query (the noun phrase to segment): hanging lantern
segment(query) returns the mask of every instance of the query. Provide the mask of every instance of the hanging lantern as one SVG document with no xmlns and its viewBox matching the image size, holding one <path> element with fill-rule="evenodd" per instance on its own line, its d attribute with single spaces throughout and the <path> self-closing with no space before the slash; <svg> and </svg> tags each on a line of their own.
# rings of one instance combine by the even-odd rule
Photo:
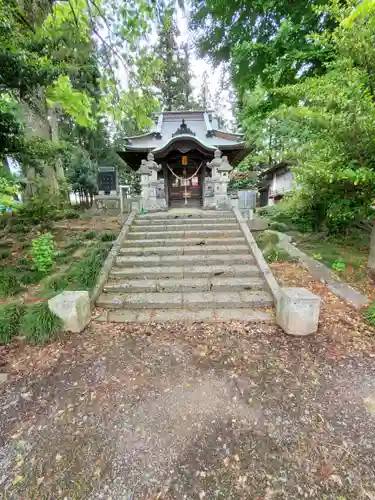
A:
<svg viewBox="0 0 375 500">
<path fill-rule="evenodd" d="M 182 156 L 182 164 L 183 166 L 187 166 L 188 164 L 188 157 L 186 156 Z"/>
</svg>

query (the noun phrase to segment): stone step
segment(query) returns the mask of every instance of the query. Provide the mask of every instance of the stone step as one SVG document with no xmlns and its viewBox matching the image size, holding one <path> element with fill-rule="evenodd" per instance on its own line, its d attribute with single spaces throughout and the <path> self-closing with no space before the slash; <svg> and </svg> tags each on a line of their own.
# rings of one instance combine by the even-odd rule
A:
<svg viewBox="0 0 375 500">
<path fill-rule="evenodd" d="M 222 322 L 226 321 L 261 322 L 272 322 L 274 319 L 272 314 L 254 309 L 242 308 L 226 308 L 222 309 L 204 309 L 200 310 L 180 309 L 145 309 L 141 310 L 129 309 L 120 309 L 104 311 L 104 314 L 95 319 L 98 321 L 105 321 L 123 323 L 155 323 L 178 322 L 186 323 L 203 322 Z"/>
<path fill-rule="evenodd" d="M 167 255 L 204 255 L 214 253 L 215 255 L 222 254 L 239 254 L 249 252 L 249 247 L 245 244 L 234 244 L 232 245 L 208 245 L 180 246 L 165 246 L 135 247 L 122 247 L 119 251 L 118 255 L 135 256 L 141 256 L 158 255 L 162 256 Z"/>
<path fill-rule="evenodd" d="M 228 291 L 226 292 L 234 291 L 265 290 L 265 281 L 260 277 L 216 277 L 212 278 L 190 278 L 176 279 L 172 278 L 168 279 L 138 279 L 122 281 L 118 280 L 108 281 L 104 288 L 104 292 L 111 292 L 118 293 L 125 292 L 129 293 L 140 292 L 165 292 L 212 291 Z"/>
<path fill-rule="evenodd" d="M 200 266 L 223 264 L 223 265 L 244 264 L 250 264 L 254 263 L 254 258 L 250 253 L 240 254 L 226 254 L 186 255 L 165 255 L 161 256 L 157 255 L 141 256 L 121 256 L 117 257 L 115 262 L 117 267 L 133 267 L 176 266 L 191 266 L 195 265 Z"/>
<path fill-rule="evenodd" d="M 127 239 L 123 242 L 123 248 L 130 247 L 136 247 L 141 248 L 167 246 L 173 247 L 174 246 L 197 246 L 199 249 L 206 245 L 208 246 L 215 245 L 215 246 L 244 244 L 245 240 L 242 234 L 241 236 L 231 237 L 214 237 L 208 238 L 204 237 L 184 238 L 154 238 Z"/>
<path fill-rule="evenodd" d="M 210 309 L 233 308 L 259 308 L 273 305 L 273 299 L 269 293 L 262 291 L 253 292 L 249 291 L 237 292 L 214 292 L 176 292 L 170 293 L 166 292 L 146 293 L 102 293 L 97 300 L 97 306 L 100 307 L 114 309 L 118 308 L 127 309 Z"/>
<path fill-rule="evenodd" d="M 177 217 L 170 219 L 136 219 L 135 226 L 140 227 L 153 225 L 151 226 L 171 226 L 176 225 L 183 226 L 193 224 L 209 224 L 215 226 L 219 224 L 229 224 L 234 223 L 238 224 L 237 220 L 233 216 L 233 218 L 203 218 L 196 217 L 186 218 L 182 219 Z"/>
<path fill-rule="evenodd" d="M 182 238 L 201 238 L 201 239 L 214 237 L 219 238 L 239 237 L 242 235 L 242 231 L 240 229 L 234 230 L 224 230 L 207 229 L 203 230 L 199 230 L 193 231 L 194 230 L 180 231 L 170 231 L 140 232 L 136 231 L 128 233 L 127 237 L 129 240 L 134 239 L 159 239 Z"/>
<path fill-rule="evenodd" d="M 243 264 L 231 265 L 224 265 L 182 266 L 166 266 L 144 267 L 125 268 L 113 267 L 109 275 L 109 279 L 146 279 L 150 278 L 155 279 L 168 278 L 181 278 L 228 277 L 252 277 L 261 275 L 259 268 L 254 265 Z"/>
<path fill-rule="evenodd" d="M 131 227 L 130 232 L 143 232 L 147 233 L 154 232 L 177 232 L 196 231 L 200 232 L 208 230 L 223 231 L 229 230 L 230 231 L 239 229 L 238 223 L 224 223 L 220 222 L 215 224 L 211 223 L 178 224 L 160 225 L 162 224 L 154 225 L 155 224 L 149 225 L 134 225 Z"/>
<path fill-rule="evenodd" d="M 183 220 L 181 219 L 199 218 L 222 219 L 231 219 L 236 220 L 236 219 L 232 211 L 215 211 L 197 210 L 189 212 L 190 211 L 182 212 L 184 211 L 175 212 L 171 210 L 167 212 L 160 212 L 148 214 L 141 214 L 137 216 L 137 221 L 146 220 L 156 220 L 175 219 Z"/>
</svg>

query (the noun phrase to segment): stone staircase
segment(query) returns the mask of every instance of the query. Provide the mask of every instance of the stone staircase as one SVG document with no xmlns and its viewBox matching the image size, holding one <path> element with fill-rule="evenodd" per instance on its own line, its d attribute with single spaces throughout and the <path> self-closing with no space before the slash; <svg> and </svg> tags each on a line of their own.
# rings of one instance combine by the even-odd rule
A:
<svg viewBox="0 0 375 500">
<path fill-rule="evenodd" d="M 260 309 L 273 305 L 273 301 L 247 244 L 234 214 L 230 212 L 200 211 L 177 213 L 173 211 L 137 216 L 117 256 L 101 295 L 95 304 L 104 310 L 103 320 L 118 322 L 212 321 L 240 320 L 251 321 L 266 321 L 272 319 L 272 315 Z"/>
</svg>

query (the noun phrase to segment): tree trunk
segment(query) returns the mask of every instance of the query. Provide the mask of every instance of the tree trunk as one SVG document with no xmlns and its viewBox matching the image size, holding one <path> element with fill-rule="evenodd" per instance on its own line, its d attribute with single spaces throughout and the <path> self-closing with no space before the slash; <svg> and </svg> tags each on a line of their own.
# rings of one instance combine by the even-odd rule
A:
<svg viewBox="0 0 375 500">
<path fill-rule="evenodd" d="M 368 266 L 371 272 L 375 275 L 375 221 L 374 219 L 372 230 L 370 244 L 370 250 L 368 262 Z"/>
</svg>

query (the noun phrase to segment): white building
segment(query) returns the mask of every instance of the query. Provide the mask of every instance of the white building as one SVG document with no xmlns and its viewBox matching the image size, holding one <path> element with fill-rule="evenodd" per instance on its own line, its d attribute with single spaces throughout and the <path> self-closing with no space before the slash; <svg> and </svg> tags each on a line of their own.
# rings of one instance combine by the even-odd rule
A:
<svg viewBox="0 0 375 500">
<path fill-rule="evenodd" d="M 294 186 L 294 180 L 292 171 L 288 168 L 293 164 L 290 162 L 281 162 L 267 169 L 262 175 L 262 183 L 259 189 L 260 197 L 260 206 L 272 205 L 278 203 L 287 193 L 291 192 Z"/>
</svg>

